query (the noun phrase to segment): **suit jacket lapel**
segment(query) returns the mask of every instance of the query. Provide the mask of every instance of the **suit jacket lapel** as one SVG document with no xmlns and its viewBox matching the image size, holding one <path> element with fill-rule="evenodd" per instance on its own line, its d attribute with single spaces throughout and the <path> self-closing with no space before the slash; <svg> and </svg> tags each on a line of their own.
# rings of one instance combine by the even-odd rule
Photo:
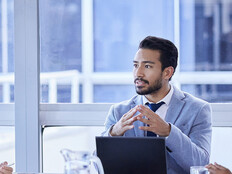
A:
<svg viewBox="0 0 232 174">
<path fill-rule="evenodd" d="M 167 113 L 165 119 L 166 121 L 171 123 L 174 124 L 175 124 L 176 121 L 179 116 L 182 109 L 185 103 L 186 102 L 182 99 L 185 98 L 184 94 L 180 90 L 173 86 L 174 88 L 173 96 L 172 96 Z"/>
<path fill-rule="evenodd" d="M 173 86 L 174 88 L 174 90 L 173 95 L 169 104 L 169 106 L 165 119 L 168 122 L 175 124 L 176 121 L 180 114 L 183 107 L 185 103 L 185 101 L 183 100 L 185 97 L 182 91 Z M 135 121 L 134 124 L 134 130 L 133 128 L 136 137 L 143 137 L 145 136 L 145 132 L 137 128 L 140 126 L 145 126 L 145 124 L 139 121 Z M 132 104 L 131 103 L 131 108 L 134 108 L 136 105 L 143 104 L 142 96 L 140 95 L 138 95 L 134 100 Z M 136 115 L 140 114 L 139 113 L 139 112 L 135 114 Z"/>
<path fill-rule="evenodd" d="M 136 121 L 133 123 L 134 127 L 134 132 L 136 137 L 143 137 L 145 133 L 144 132 L 144 131 L 139 129 L 138 127 L 140 126 L 144 126 L 144 123 L 140 122 L 141 121 Z M 143 104 L 142 96 L 140 95 L 138 95 L 134 100 L 134 102 L 131 106 L 131 108 L 133 108 L 138 105 Z M 140 113 L 138 112 L 134 115 L 138 115 Z"/>
</svg>

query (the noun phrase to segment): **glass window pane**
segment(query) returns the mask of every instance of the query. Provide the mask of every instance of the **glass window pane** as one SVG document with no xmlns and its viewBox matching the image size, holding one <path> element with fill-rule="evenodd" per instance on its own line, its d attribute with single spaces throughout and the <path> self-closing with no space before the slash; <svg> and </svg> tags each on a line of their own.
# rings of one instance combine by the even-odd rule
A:
<svg viewBox="0 0 232 174">
<path fill-rule="evenodd" d="M 0 162 L 7 161 L 8 161 L 9 164 L 15 162 L 15 131 L 14 127 L 6 126 L 0 126 Z M 15 168 L 15 165 L 11 167 Z"/>
<path fill-rule="evenodd" d="M 0 87 L 0 102 L 3 102 L 3 88 L 1 84 Z"/>
<path fill-rule="evenodd" d="M 232 27 L 232 0 L 206 1 L 201 0 L 199 1 L 190 1 L 180 0 L 180 48 L 180 67 L 181 71 L 231 71 L 232 69 Z"/>
<path fill-rule="evenodd" d="M 58 85 L 57 92 L 58 96 L 57 97 L 57 102 L 60 103 L 70 103 L 71 101 L 71 85 Z"/>
<path fill-rule="evenodd" d="M 95 136 L 99 136 L 103 132 L 104 128 L 103 126 L 95 126 L 97 127 L 91 126 L 78 126 L 72 127 L 74 126 L 69 126 L 67 127 L 46 127 L 43 132 L 43 172 L 46 173 L 63 173 L 64 169 L 64 160 L 60 152 L 61 149 L 66 148 L 71 150 L 80 151 L 85 151 L 94 152 L 95 148 L 96 148 L 95 141 Z"/>
<path fill-rule="evenodd" d="M 195 84 L 197 85 L 182 85 L 181 88 L 182 90 L 190 93 L 195 96 L 205 100 L 212 103 L 219 103 L 232 102 L 232 85 L 199 85 Z"/>
<path fill-rule="evenodd" d="M 14 102 L 14 85 L 10 85 L 10 102 Z"/>
<path fill-rule="evenodd" d="M 121 102 L 121 101 L 130 99 L 131 98 L 136 94 L 135 89 L 136 88 L 132 85 L 95 85 L 94 88 L 94 102 L 99 103 L 107 103 L 105 102 L 112 103 Z"/>
<path fill-rule="evenodd" d="M 81 0 L 52 0 L 48 1 L 44 0 L 39 0 L 41 48 L 41 72 L 42 76 L 41 81 L 41 102 L 51 103 L 58 102 L 64 102 L 69 103 L 74 101 L 81 102 L 81 101 L 94 102 L 94 95 L 92 90 L 93 83 L 91 71 L 98 72 L 128 72 L 132 71 L 132 60 L 137 50 L 139 41 L 148 35 L 155 35 L 173 40 L 174 38 L 174 22 L 173 17 L 174 9 L 173 3 L 168 0 L 158 1 L 160 0 L 147 0 L 143 1 L 137 0 L 121 0 L 117 1 L 111 0 L 94 0 L 93 3 L 93 12 L 89 12 L 91 8 L 85 4 L 81 4 Z M 87 58 L 91 61 L 89 64 L 95 67 L 89 67 L 88 71 L 83 71 L 82 62 L 87 57 L 82 57 L 82 44 L 87 44 L 86 40 L 82 40 L 88 31 L 81 31 L 83 20 L 86 16 L 82 16 L 82 10 L 84 15 L 93 13 L 92 20 L 93 26 L 89 31 L 93 30 L 94 38 L 93 36 L 94 50 L 88 50 L 94 53 L 93 57 Z M 58 89 L 58 85 L 71 85 L 71 92 Z M 71 76 L 65 79 L 63 76 L 73 70 L 80 73 L 75 77 Z M 78 79 L 77 87 L 72 84 L 75 79 Z M 83 96 L 82 91 L 88 91 L 92 94 L 89 95 L 85 92 Z M 43 85 L 47 85 L 45 90 Z M 95 100 L 105 102 L 107 102 L 103 100 Z M 107 86 L 107 81 L 104 82 Z"/>
<path fill-rule="evenodd" d="M 72 101 L 70 96 L 75 95 L 75 100 L 75 101 L 79 101 L 78 95 L 76 95 L 76 91 L 78 91 L 79 84 L 76 85 L 78 86 L 72 89 L 75 91 L 70 91 L 69 87 L 63 87 L 73 85 L 73 79 L 77 79 L 78 73 L 82 71 L 82 55 L 81 51 L 82 47 L 81 22 L 81 0 L 39 0 L 40 34 L 40 53 L 41 61 L 40 59 L 41 75 L 41 102 L 50 103 L 63 102 L 69 103 Z"/>
<path fill-rule="evenodd" d="M 63 71 L 73 69 L 81 71 L 81 0 L 41 0 L 39 5 L 40 9 L 40 17 L 41 49 L 41 72 L 46 72 Z"/>
<path fill-rule="evenodd" d="M 173 22 L 173 2 L 166 0 L 142 0 L 94 0 L 94 61 L 95 59 L 94 69 L 95 71 L 108 72 L 124 72 L 131 71 L 132 63 L 133 58 L 137 50 L 139 41 L 140 41 L 145 37 L 149 35 L 155 35 L 161 37 L 165 37 L 173 40 L 173 31 L 174 27 Z"/>
<path fill-rule="evenodd" d="M 47 84 L 43 84 L 40 86 L 41 96 L 41 102 L 44 103 L 48 103 L 48 96 L 49 98 L 48 94 L 48 89 L 49 91 L 48 86 Z"/>
<path fill-rule="evenodd" d="M 0 0 L 0 87 L 0 103 L 7 103 L 14 102 L 14 90 L 13 92 L 12 87 L 14 84 L 14 0 Z"/>
</svg>

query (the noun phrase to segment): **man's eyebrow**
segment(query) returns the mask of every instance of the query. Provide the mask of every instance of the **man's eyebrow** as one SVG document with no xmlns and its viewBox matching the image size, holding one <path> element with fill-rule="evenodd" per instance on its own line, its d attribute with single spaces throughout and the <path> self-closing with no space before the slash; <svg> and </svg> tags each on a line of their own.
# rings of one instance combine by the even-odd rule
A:
<svg viewBox="0 0 232 174">
<path fill-rule="evenodd" d="M 151 61 L 142 61 L 142 63 L 144 63 L 155 64 L 155 62 Z M 137 61 L 133 61 L 133 63 L 140 63 Z"/>
</svg>

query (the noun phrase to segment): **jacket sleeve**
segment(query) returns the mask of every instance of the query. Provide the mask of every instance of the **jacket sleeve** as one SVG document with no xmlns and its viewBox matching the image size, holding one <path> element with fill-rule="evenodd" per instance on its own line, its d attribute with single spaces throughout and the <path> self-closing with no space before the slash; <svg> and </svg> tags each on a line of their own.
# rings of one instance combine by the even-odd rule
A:
<svg viewBox="0 0 232 174">
<path fill-rule="evenodd" d="M 111 128 L 116 124 L 117 120 L 114 114 L 114 105 L 112 105 L 109 111 L 104 125 L 105 125 L 105 131 L 101 133 L 103 134 L 100 135 L 105 136 L 110 136 L 109 131 L 110 133 Z"/>
<path fill-rule="evenodd" d="M 185 171 L 189 172 L 190 166 L 199 166 L 197 165 L 203 166 L 209 163 L 210 151 L 211 137 L 212 133 L 211 112 L 210 104 L 206 103 L 200 109 L 192 125 L 188 136 L 183 133 L 179 128 L 174 125 L 170 123 L 171 127 L 171 130 L 169 135 L 167 139 L 166 140 L 166 145 L 170 151 L 168 152 L 172 158 L 174 158 L 178 165 L 182 167 Z"/>
</svg>

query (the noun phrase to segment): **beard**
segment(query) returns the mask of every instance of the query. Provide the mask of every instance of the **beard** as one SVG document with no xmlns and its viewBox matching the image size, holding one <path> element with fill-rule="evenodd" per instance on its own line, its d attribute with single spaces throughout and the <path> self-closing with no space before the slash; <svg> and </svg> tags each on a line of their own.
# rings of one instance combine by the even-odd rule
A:
<svg viewBox="0 0 232 174">
<path fill-rule="evenodd" d="M 140 78 L 135 79 L 135 81 L 138 80 L 140 80 L 148 84 L 149 86 L 147 87 L 149 88 L 141 87 L 136 87 L 135 85 L 135 87 L 137 94 L 142 95 L 146 95 L 154 93 L 156 93 L 161 89 L 163 85 L 162 84 L 162 79 L 160 75 L 160 78 L 156 80 L 153 84 L 149 85 L 149 84 L 150 83 L 146 80 L 144 80 Z"/>
</svg>

